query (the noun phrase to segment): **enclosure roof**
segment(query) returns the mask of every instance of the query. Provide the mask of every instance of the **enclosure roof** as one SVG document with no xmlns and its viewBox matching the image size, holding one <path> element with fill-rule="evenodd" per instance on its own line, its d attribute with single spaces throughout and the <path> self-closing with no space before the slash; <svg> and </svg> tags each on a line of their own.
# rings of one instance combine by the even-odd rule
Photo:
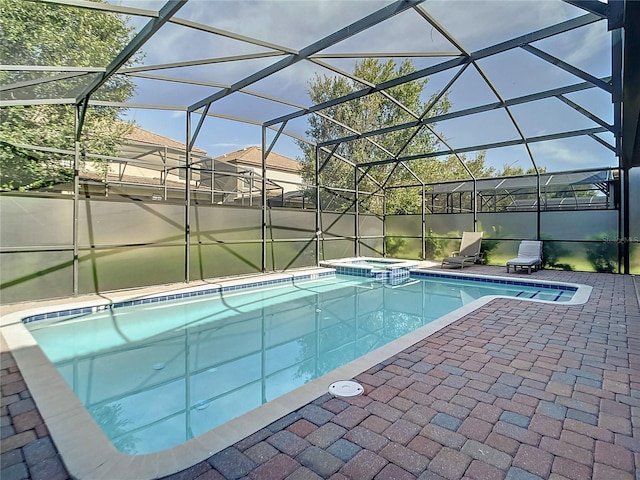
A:
<svg viewBox="0 0 640 480">
<path fill-rule="evenodd" d="M 541 187 L 549 187 L 560 186 L 562 187 L 584 185 L 598 185 L 603 184 L 612 180 L 613 176 L 611 170 L 603 170 L 599 171 L 584 171 L 564 173 L 544 173 L 540 174 L 540 183 Z M 535 190 L 537 185 L 537 177 L 532 175 L 526 176 L 519 176 L 495 178 L 488 178 L 478 179 L 475 183 L 475 187 L 478 191 L 497 190 L 509 190 L 525 188 Z M 447 182 L 429 186 L 428 193 L 441 194 L 445 194 L 457 192 L 470 192 L 474 191 L 474 181 L 456 181 L 454 182 Z"/>
<path fill-rule="evenodd" d="M 201 134 L 214 136 L 220 125 L 244 125 L 265 129 L 269 151 L 281 138 L 317 143 L 308 136 L 310 118 L 321 118 L 334 123 L 333 139 L 321 147 L 327 153 L 337 143 L 362 142 L 384 153 L 376 165 L 412 160 L 422 154 L 406 156 L 406 149 L 392 149 L 386 138 L 397 131 L 431 129 L 438 139 L 427 156 L 434 158 L 454 157 L 466 162 L 465 154 L 483 151 L 499 153 L 507 151 L 526 169 L 540 166 L 550 171 L 571 155 L 575 168 L 618 167 L 622 141 L 623 61 L 638 44 L 622 45 L 625 2 L 561 0 L 511 2 L 419 0 L 272 1 L 118 0 L 33 0 L 40 8 L 90 12 L 94 16 L 122 18 L 135 32 L 123 50 L 101 64 L 65 63 L 3 65 L 2 106 L 53 104 L 87 105 L 156 111 L 169 116 L 179 113 L 190 120 L 188 143 L 193 148 Z M 405 112 L 393 126 L 373 120 L 363 128 L 333 119 L 333 108 L 339 104 L 357 105 L 361 98 L 389 98 Z M 423 106 L 446 93 L 452 105 L 447 112 L 413 111 L 396 98 L 397 87 L 422 79 L 429 80 L 422 97 Z M 354 75 L 354 66 L 365 59 L 411 61 L 413 72 L 395 72 L 390 79 L 376 85 Z M 349 89 L 341 93 L 330 92 L 317 102 L 310 100 L 309 83 L 324 77 L 346 79 Z M 121 78 L 134 82 L 137 92 L 126 102 L 113 102 L 108 95 L 108 83 Z M 630 138 L 627 146 L 634 164 L 640 164 L 639 146 Z M 630 119 L 638 109 L 637 99 L 629 103 Z M 86 31 L 98 41 L 102 32 Z"/>
</svg>

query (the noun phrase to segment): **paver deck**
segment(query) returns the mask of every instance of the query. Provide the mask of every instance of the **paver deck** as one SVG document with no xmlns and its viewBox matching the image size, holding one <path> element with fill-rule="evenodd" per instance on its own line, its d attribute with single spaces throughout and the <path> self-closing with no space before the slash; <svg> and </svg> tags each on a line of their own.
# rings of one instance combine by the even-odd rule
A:
<svg viewBox="0 0 640 480">
<path fill-rule="evenodd" d="M 372 479 L 565 480 L 631 480 L 640 478 L 640 310 L 638 302 L 639 280 L 634 276 L 541 270 L 531 275 L 517 273 L 509 276 L 582 283 L 594 286 L 588 303 L 574 306 L 545 304 L 509 299 L 497 299 L 354 378 L 366 388 L 363 396 L 338 399 L 327 394 L 193 467 L 165 478 L 169 480 L 264 479 Z M 69 478 L 9 351 L 2 341 L 2 441 L 2 480 L 27 479 L 65 480 Z M 506 274 L 503 267 L 473 266 L 468 273 Z"/>
</svg>

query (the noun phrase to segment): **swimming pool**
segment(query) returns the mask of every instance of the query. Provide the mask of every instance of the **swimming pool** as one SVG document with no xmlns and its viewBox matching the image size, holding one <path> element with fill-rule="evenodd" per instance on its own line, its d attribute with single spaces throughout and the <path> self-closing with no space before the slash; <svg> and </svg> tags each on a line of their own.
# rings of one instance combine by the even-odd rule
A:
<svg viewBox="0 0 640 480">
<path fill-rule="evenodd" d="M 115 446 L 126 454 L 146 454 L 173 447 L 243 414 L 484 296 L 499 295 L 554 301 L 570 300 L 576 291 L 574 287 L 517 282 L 482 282 L 472 277 L 457 277 L 416 272 L 412 281 L 392 286 L 357 276 L 337 275 L 238 290 L 221 291 L 188 298 L 169 298 L 160 302 L 116 305 L 108 309 L 38 320 L 27 319 L 29 330 L 45 353 Z"/>
<path fill-rule="evenodd" d="M 179 471 L 205 458 L 325 393 L 333 381 L 351 378 L 474 310 L 496 295 L 526 295 L 541 298 L 540 292 L 551 285 L 553 299 L 569 303 L 583 303 L 588 297 L 590 287 L 516 281 L 512 278 L 493 278 L 414 271 L 410 280 L 398 286 L 359 278 L 332 278 L 332 271 L 319 269 L 311 273 L 283 274 L 261 277 L 258 281 L 246 280 L 186 289 L 179 292 L 117 301 L 76 305 L 72 308 L 20 313 L 20 322 L 13 322 L 7 339 L 70 472 L 81 478 L 88 472 L 108 472 L 112 479 L 134 467 L 138 478 L 153 478 Z M 23 321 L 40 332 L 47 323 L 62 325 L 81 336 L 90 313 L 100 316 L 113 327 L 109 335 L 99 331 L 103 346 L 85 349 L 73 347 L 80 357 L 73 359 L 65 352 L 69 345 L 50 354 L 66 367 L 65 381 L 44 356 L 32 336 L 41 334 L 26 331 Z M 115 442 L 130 446 L 129 432 L 139 436 L 147 424 L 150 430 L 160 428 L 163 421 L 178 423 L 186 441 L 174 448 L 144 455 L 127 455 L 115 450 L 68 387 L 67 382 L 79 388 L 80 395 L 92 399 L 90 408 L 99 409 L 98 422 L 114 424 L 117 429 Z M 218 294 L 230 310 L 241 312 L 247 318 L 239 322 L 219 311 L 213 325 L 227 329 L 223 342 L 211 343 L 211 322 L 200 313 L 174 323 L 157 320 L 157 312 L 172 303 L 184 310 L 187 298 L 201 300 L 205 294 Z M 188 432 L 186 417 L 203 419 L 225 401 L 223 396 L 203 393 L 219 371 L 221 382 L 232 382 L 230 403 L 248 403 L 274 399 L 215 428 L 199 424 Z M 75 376 L 93 369 L 93 375 L 105 371 L 123 384 L 139 382 L 131 400 L 121 400 L 94 376 Z M 149 421 L 161 397 L 176 383 L 184 384 L 182 404 L 171 403 L 173 411 Z M 158 327 L 152 333 L 127 322 L 126 309 L 141 306 Z M 295 390 L 277 397 L 281 387 L 268 384 L 268 380 L 292 371 L 298 372 L 297 382 L 309 382 Z M 334 332 L 344 332 L 343 326 L 358 320 L 358 337 L 331 347 L 323 340 Z M 426 315 L 423 304 L 438 287 L 456 311 L 438 317 L 446 310 L 431 307 Z M 146 335 L 155 347 L 136 364 L 145 366 L 134 374 L 125 360 L 134 354 Z M 249 334 L 244 330 L 249 316 L 260 323 L 272 322 L 278 327 L 270 339 L 261 334 Z M 301 323 L 292 331 L 293 322 L 299 319 L 303 304 L 320 328 L 314 329 Z M 443 280 L 448 278 L 470 283 L 470 290 L 455 293 L 448 290 Z M 379 347 L 391 332 L 403 335 L 398 323 L 418 329 Z M 347 309 L 336 287 L 345 286 L 356 292 Z M 363 355 L 341 367 L 335 368 L 348 349 Z M 209 352 L 222 349 L 219 345 L 227 346 L 227 359 L 210 359 Z M 128 401 L 144 414 L 131 420 L 132 415 L 123 411 Z M 490 284 L 490 295 L 477 299 L 471 289 L 480 292 L 483 283 Z M 288 312 L 275 298 L 296 297 Z M 306 374 L 312 370 L 330 372 L 315 380 L 309 380 Z M 287 363 L 282 356 L 284 350 L 296 351 L 296 359 Z M 387 297 L 387 308 L 381 316 L 377 297 Z M 197 337 L 208 337 L 206 347 L 193 343 Z M 345 311 L 357 312 L 357 317 L 350 322 L 344 316 Z M 166 447 L 163 436 L 156 431 L 156 443 Z M 262 337 L 259 351 L 248 349 Z M 296 288 L 287 294 L 281 287 L 288 285 Z M 256 391 L 250 402 L 244 392 Z M 240 377 L 250 377 L 247 383 L 240 386 Z M 257 365 L 267 376 L 258 378 Z M 416 294 L 421 298 L 419 303 L 410 300 Z M 257 307 L 261 297 L 268 304 Z M 242 342 L 228 340 L 242 336 Z M 182 378 L 175 372 L 182 369 Z"/>
</svg>

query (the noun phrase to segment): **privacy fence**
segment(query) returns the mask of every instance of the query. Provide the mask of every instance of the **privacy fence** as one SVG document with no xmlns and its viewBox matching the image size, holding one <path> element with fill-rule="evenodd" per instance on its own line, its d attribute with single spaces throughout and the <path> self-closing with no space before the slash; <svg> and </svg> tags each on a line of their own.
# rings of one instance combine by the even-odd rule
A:
<svg viewBox="0 0 640 480">
<path fill-rule="evenodd" d="M 456 249 L 463 230 L 484 231 L 483 249 L 487 263 L 500 264 L 515 254 L 520 239 L 544 239 L 546 268 L 623 273 L 621 266 L 626 243 L 630 257 L 630 274 L 640 272 L 640 169 L 631 169 L 630 224 L 631 237 L 623 238 L 617 176 L 615 171 L 565 173 L 563 188 L 543 189 L 551 174 L 544 178 L 539 196 L 536 177 L 493 179 L 424 186 L 423 212 L 407 215 L 374 214 L 360 211 L 354 202 L 344 212 L 316 209 L 315 202 L 266 202 L 220 203 L 212 203 L 211 196 L 195 189 L 189 201 L 189 210 L 177 194 L 158 199 L 148 187 L 119 185 L 109 192 L 88 193 L 90 184 L 80 182 L 77 195 L 61 187 L 55 192 L 8 192 L 0 194 L 1 294 L 3 303 L 61 297 L 112 290 L 314 266 L 321 260 L 357 255 L 377 257 L 384 256 L 418 259 L 438 259 Z M 313 200 L 315 191 L 301 195 Z M 573 191 L 573 196 L 560 192 Z"/>
</svg>

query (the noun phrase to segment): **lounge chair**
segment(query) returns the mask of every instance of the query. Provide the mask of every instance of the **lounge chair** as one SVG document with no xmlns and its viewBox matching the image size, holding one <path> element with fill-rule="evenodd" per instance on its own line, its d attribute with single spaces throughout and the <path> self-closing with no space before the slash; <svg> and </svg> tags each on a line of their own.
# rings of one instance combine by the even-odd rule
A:
<svg viewBox="0 0 640 480">
<path fill-rule="evenodd" d="M 479 261 L 481 257 L 481 244 L 483 232 L 463 232 L 460 248 L 459 252 L 452 252 L 452 256 L 446 257 L 442 260 L 441 267 L 442 268 L 446 265 L 459 267 L 463 269 L 465 263 L 469 264 L 473 264 Z"/>
<path fill-rule="evenodd" d="M 509 272 L 510 266 L 514 266 L 514 273 L 517 269 L 517 267 L 526 268 L 528 269 L 528 273 L 531 274 L 532 267 L 538 268 L 542 268 L 542 249 L 543 241 L 529 241 L 525 240 L 520 243 L 517 257 L 509 260 L 506 263 L 507 273 Z"/>
</svg>

